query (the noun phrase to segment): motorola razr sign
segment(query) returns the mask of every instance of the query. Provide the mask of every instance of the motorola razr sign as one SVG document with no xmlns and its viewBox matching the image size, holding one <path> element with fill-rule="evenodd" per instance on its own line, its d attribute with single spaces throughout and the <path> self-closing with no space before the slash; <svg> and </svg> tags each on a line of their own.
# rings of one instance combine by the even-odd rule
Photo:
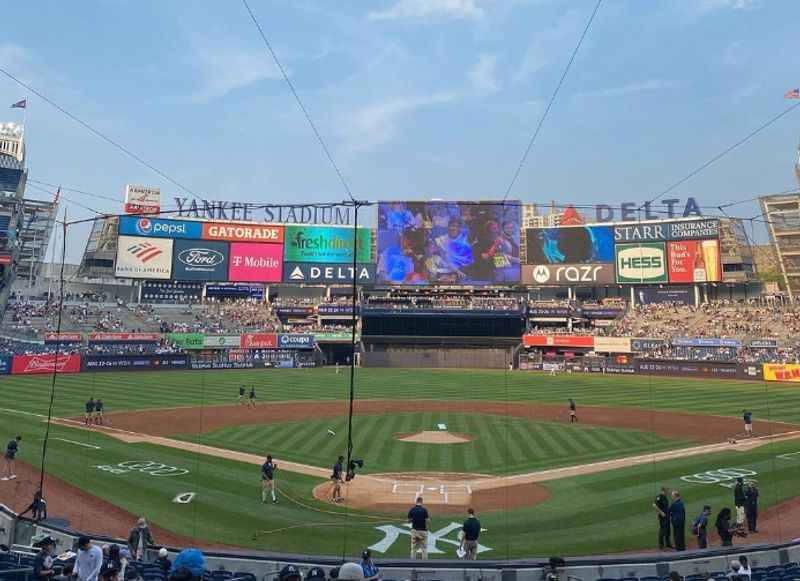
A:
<svg viewBox="0 0 800 581">
<path fill-rule="evenodd" d="M 176 239 L 173 253 L 173 264 L 172 275 L 174 280 L 223 281 L 227 281 L 229 261 L 229 244 L 222 242 L 191 240 L 184 240 Z"/>
</svg>

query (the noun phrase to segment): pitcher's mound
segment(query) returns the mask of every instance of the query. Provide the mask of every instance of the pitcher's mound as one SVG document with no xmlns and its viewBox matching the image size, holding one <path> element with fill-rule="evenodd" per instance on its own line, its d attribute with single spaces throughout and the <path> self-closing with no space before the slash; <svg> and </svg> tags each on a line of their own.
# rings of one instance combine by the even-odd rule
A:
<svg viewBox="0 0 800 581">
<path fill-rule="evenodd" d="M 410 434 L 395 434 L 395 437 L 398 441 L 431 444 L 456 444 L 468 442 L 476 439 L 472 436 L 444 431 L 430 431 L 426 430 Z"/>
</svg>

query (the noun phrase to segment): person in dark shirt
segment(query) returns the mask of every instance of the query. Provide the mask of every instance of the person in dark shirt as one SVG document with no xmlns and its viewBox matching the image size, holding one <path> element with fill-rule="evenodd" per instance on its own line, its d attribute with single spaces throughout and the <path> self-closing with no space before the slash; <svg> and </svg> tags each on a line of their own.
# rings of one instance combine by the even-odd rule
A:
<svg viewBox="0 0 800 581">
<path fill-rule="evenodd" d="M 17 435 L 15 438 L 8 442 L 4 456 L 4 476 L 0 480 L 5 481 L 15 479 L 16 477 L 14 465 L 16 456 L 19 450 L 19 443 L 22 439 L 21 435 Z"/>
<path fill-rule="evenodd" d="M 29 512 L 32 512 L 31 519 L 37 522 L 47 518 L 46 502 L 43 497 L 41 490 L 37 490 L 34 495 L 33 501 L 31 503 L 24 511 L 19 514 L 20 518 Z"/>
<path fill-rule="evenodd" d="M 475 513 L 473 508 L 467 508 L 468 515 L 462 526 L 462 541 L 461 545 L 464 552 L 464 560 L 475 560 L 477 556 L 478 539 L 480 535 L 481 529 L 480 521 L 476 518 Z"/>
<path fill-rule="evenodd" d="M 155 561 L 154 564 L 158 566 L 163 570 L 165 574 L 168 574 L 172 564 L 168 556 L 168 552 L 166 548 L 161 548 Z"/>
<path fill-rule="evenodd" d="M 753 435 L 752 416 L 752 412 L 748 410 L 743 410 L 743 420 L 745 432 L 745 437 L 752 437 Z"/>
<path fill-rule="evenodd" d="M 659 529 L 658 536 L 658 546 L 660 550 L 667 548 L 673 548 L 671 541 L 669 511 L 669 502 L 668 491 L 666 487 L 662 487 L 660 492 L 652 505 L 657 513 Z"/>
<path fill-rule="evenodd" d="M 336 503 L 341 502 L 342 498 L 341 491 L 341 487 L 343 480 L 343 466 L 344 458 L 343 456 L 339 456 L 337 461 L 333 468 L 331 479 L 333 485 L 332 490 L 332 500 Z"/>
<path fill-rule="evenodd" d="M 246 390 L 244 385 L 240 385 L 239 390 L 238 401 L 240 405 L 244 405 L 245 403 L 245 394 Z"/>
<path fill-rule="evenodd" d="M 254 386 L 250 389 L 247 405 L 254 408 L 256 405 L 256 394 Z"/>
<path fill-rule="evenodd" d="M 410 509 L 407 516 L 408 522 L 411 523 L 411 559 L 428 559 L 428 529 L 430 522 L 430 517 L 428 511 L 424 506 L 422 497 L 417 497 L 415 506 Z"/>
<path fill-rule="evenodd" d="M 685 507 L 682 498 L 677 490 L 673 490 L 671 495 L 672 497 L 672 503 L 669 510 L 670 523 L 673 530 L 674 547 L 676 551 L 686 551 L 685 538 Z"/>
<path fill-rule="evenodd" d="M 568 403 L 569 407 L 570 419 L 570 423 L 574 423 L 578 421 L 576 410 L 576 403 L 574 399 L 570 398 Z"/>
<path fill-rule="evenodd" d="M 40 550 L 34 558 L 33 567 L 33 574 L 34 580 L 41 581 L 48 581 L 57 574 L 53 568 L 53 561 L 52 554 L 55 544 L 54 540 L 49 536 L 38 542 Z"/>
<path fill-rule="evenodd" d="M 89 426 L 92 422 L 94 412 L 95 408 L 95 402 L 92 396 L 86 403 L 85 406 L 85 425 Z"/>
<path fill-rule="evenodd" d="M 693 524 L 692 529 L 693 534 L 697 537 L 698 544 L 698 548 L 705 549 L 708 547 L 707 536 L 707 532 L 708 520 L 711 513 L 711 508 L 709 505 L 705 505 Z"/>
<path fill-rule="evenodd" d="M 745 509 L 747 521 L 748 531 L 754 533 L 758 532 L 757 526 L 758 510 L 758 500 L 759 492 L 757 486 L 754 482 L 748 482 L 745 488 Z"/>
<path fill-rule="evenodd" d="M 272 502 L 277 503 L 275 479 L 274 479 L 277 466 L 274 462 L 271 455 L 267 455 L 266 460 L 262 465 L 261 469 L 262 481 L 262 502 L 267 503 L 267 490 L 271 493 Z"/>
<path fill-rule="evenodd" d="M 723 547 L 733 546 L 733 533 L 731 527 L 731 508 L 725 507 L 717 515 L 715 523 L 715 527 L 720 538 Z"/>
<path fill-rule="evenodd" d="M 99 398 L 95 401 L 94 424 L 103 425 L 103 411 L 104 405 L 101 399 Z"/>
</svg>

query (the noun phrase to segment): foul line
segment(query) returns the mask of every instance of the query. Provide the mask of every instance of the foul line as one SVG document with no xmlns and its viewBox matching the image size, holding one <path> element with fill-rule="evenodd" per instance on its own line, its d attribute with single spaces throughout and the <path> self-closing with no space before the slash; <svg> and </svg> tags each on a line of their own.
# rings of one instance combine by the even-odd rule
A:
<svg viewBox="0 0 800 581">
<path fill-rule="evenodd" d="M 94 445 L 83 443 L 68 439 L 57 437 L 52 437 L 51 439 L 57 440 L 65 442 L 84 447 L 92 449 L 97 449 L 98 451 L 102 447 Z"/>
</svg>

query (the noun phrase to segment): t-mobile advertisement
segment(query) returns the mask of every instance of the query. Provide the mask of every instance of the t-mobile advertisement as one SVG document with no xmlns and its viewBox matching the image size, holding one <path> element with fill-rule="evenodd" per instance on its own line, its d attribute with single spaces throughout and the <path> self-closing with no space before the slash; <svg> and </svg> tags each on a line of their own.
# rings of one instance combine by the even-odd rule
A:
<svg viewBox="0 0 800 581">
<path fill-rule="evenodd" d="M 231 243 L 229 261 L 229 281 L 244 282 L 281 282 L 283 271 L 283 246 L 279 244 L 239 243 Z"/>
</svg>

